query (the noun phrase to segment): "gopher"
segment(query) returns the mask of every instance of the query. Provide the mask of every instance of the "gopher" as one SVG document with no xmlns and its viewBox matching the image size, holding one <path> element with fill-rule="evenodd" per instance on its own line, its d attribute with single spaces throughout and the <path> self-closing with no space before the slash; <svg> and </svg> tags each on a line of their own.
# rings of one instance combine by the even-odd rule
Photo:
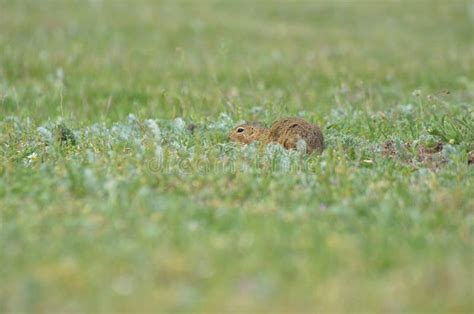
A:
<svg viewBox="0 0 474 314">
<path fill-rule="evenodd" d="M 279 120 L 273 124 L 270 128 L 266 128 L 259 123 L 248 123 L 235 127 L 230 133 L 228 138 L 232 141 L 247 144 L 251 143 L 255 141 L 259 141 L 264 145 L 271 143 L 277 143 L 288 149 L 304 148 L 308 154 L 315 152 L 322 153 L 324 146 L 324 137 L 319 127 L 306 121 L 305 119 L 291 117 Z"/>
</svg>

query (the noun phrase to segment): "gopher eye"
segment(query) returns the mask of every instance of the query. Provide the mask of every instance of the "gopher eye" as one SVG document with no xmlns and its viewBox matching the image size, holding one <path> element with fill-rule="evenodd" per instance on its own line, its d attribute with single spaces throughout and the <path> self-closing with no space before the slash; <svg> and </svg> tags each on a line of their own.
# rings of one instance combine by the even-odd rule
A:
<svg viewBox="0 0 474 314">
<path fill-rule="evenodd" d="M 240 127 L 237 129 L 238 134 L 239 133 L 240 133 L 244 132 L 244 128 Z"/>
</svg>

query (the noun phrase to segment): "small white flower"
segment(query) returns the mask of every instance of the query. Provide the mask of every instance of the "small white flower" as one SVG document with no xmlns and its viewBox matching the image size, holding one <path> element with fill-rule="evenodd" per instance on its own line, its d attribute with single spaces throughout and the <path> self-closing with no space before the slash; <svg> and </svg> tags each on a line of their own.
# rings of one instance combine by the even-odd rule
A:
<svg viewBox="0 0 474 314">
<path fill-rule="evenodd" d="M 255 106 L 251 108 L 250 111 L 253 115 L 254 114 L 260 113 L 264 111 L 263 107 L 259 106 Z"/>
<path fill-rule="evenodd" d="M 23 161 L 25 165 L 31 165 L 38 157 L 37 153 L 35 152 L 32 153 L 25 157 L 25 160 Z"/>
<path fill-rule="evenodd" d="M 57 68 L 56 71 L 56 76 L 58 79 L 58 80 L 62 82 L 64 79 L 64 72 L 63 68 L 59 67 L 61 68 Z"/>
<path fill-rule="evenodd" d="M 185 123 L 183 119 L 179 117 L 173 121 L 173 126 L 174 130 L 180 132 L 184 131 L 185 127 Z"/>
<path fill-rule="evenodd" d="M 265 156 L 268 158 L 272 158 L 276 155 L 280 154 L 284 152 L 284 148 L 279 144 L 273 143 L 271 143 L 265 146 Z"/>
<path fill-rule="evenodd" d="M 217 122 L 212 123 L 209 125 L 209 129 L 226 130 L 227 130 L 233 127 L 234 126 L 234 122 L 233 121 L 228 114 L 224 113 L 221 113 L 216 121 Z"/>
<path fill-rule="evenodd" d="M 280 160 L 280 166 L 282 171 L 286 172 L 290 170 L 291 162 L 290 158 L 287 156 L 282 156 Z"/>
<path fill-rule="evenodd" d="M 155 149 L 155 156 L 159 162 L 163 162 L 164 157 L 163 150 L 161 146 L 162 145 L 157 145 Z"/>
<path fill-rule="evenodd" d="M 46 142 L 51 143 L 53 140 L 53 136 L 51 132 L 52 131 L 50 131 L 44 127 L 38 127 L 37 130 Z"/>
<path fill-rule="evenodd" d="M 154 137 L 157 141 L 161 140 L 161 131 L 157 124 L 154 120 L 150 119 L 146 119 L 144 123 L 149 128 L 152 133 Z"/>
<path fill-rule="evenodd" d="M 124 141 L 128 141 L 130 139 L 131 133 L 131 129 L 129 126 L 125 126 L 118 124 L 114 124 L 111 129 L 112 133 L 113 136 L 118 138 Z"/>
<path fill-rule="evenodd" d="M 299 139 L 297 142 L 296 147 L 298 152 L 303 153 L 305 153 L 307 150 L 307 144 L 305 140 L 303 139 Z"/>
<path fill-rule="evenodd" d="M 181 143 L 175 140 L 174 140 L 169 143 L 170 147 L 171 147 L 177 151 L 179 151 L 183 149 L 183 146 L 180 144 Z"/>
<path fill-rule="evenodd" d="M 413 96 L 418 97 L 421 95 L 421 90 L 419 89 L 417 89 L 413 91 L 412 94 Z"/>
<path fill-rule="evenodd" d="M 404 104 L 406 105 L 401 105 L 400 108 L 403 113 L 412 113 L 414 109 L 414 106 L 411 104 Z"/>
<path fill-rule="evenodd" d="M 134 137 L 133 142 L 136 148 L 136 156 L 141 158 L 142 157 L 143 157 L 145 151 L 145 147 L 142 142 L 139 138 L 135 138 Z"/>
<path fill-rule="evenodd" d="M 460 151 L 456 148 L 456 146 L 450 144 L 446 144 L 443 146 L 442 153 L 444 156 L 452 158 L 460 155 Z"/>
<path fill-rule="evenodd" d="M 134 114 L 130 113 L 128 116 L 128 122 L 131 124 L 133 124 L 137 122 L 138 120 Z"/>
</svg>

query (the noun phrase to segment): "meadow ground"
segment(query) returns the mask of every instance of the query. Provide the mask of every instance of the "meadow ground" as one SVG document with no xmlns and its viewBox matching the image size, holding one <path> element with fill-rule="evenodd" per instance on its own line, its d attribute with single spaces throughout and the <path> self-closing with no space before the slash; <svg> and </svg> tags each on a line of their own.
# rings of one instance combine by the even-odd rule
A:
<svg viewBox="0 0 474 314">
<path fill-rule="evenodd" d="M 470 1 L 315 1 L 311 2 L 197 1 L 1 1 L 0 13 L 0 312 L 71 313 L 154 312 L 307 312 L 375 311 L 384 312 L 474 312 L 474 166 L 468 166 L 468 152 L 474 150 L 474 4 Z M 269 145 L 263 152 L 255 145 L 240 147 L 228 142 L 225 134 L 241 120 L 260 120 L 266 123 L 296 114 L 323 126 L 328 147 L 321 156 L 304 156 Z"/>
</svg>

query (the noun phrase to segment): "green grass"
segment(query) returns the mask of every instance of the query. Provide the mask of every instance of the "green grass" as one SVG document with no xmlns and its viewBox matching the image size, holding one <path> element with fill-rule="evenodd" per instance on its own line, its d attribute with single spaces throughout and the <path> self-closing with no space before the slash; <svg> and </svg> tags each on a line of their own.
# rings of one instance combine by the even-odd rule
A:
<svg viewBox="0 0 474 314">
<path fill-rule="evenodd" d="M 216 312 L 474 312 L 474 167 L 468 165 L 468 152 L 474 150 L 474 6 L 472 1 L 259 1 L 185 2 L 163 1 L 1 1 L 0 6 L 0 313 Z M 227 132 L 241 120 L 260 120 L 266 123 L 295 114 L 322 125 L 328 147 L 321 156 L 304 156 L 271 145 L 261 152 L 256 144 L 242 148 L 227 141 Z M 422 155 L 442 142 L 442 151 Z M 185 128 L 190 122 L 196 126 L 193 134 Z M 387 143 L 392 143 L 393 152 L 387 153 Z"/>
</svg>

